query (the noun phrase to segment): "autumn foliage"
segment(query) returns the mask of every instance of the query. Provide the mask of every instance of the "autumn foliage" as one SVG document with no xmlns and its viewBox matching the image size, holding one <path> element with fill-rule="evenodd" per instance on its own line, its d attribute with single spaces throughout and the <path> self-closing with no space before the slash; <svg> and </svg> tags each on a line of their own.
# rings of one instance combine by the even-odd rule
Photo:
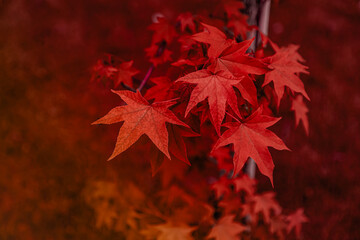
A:
<svg viewBox="0 0 360 240">
<path fill-rule="evenodd" d="M 224 237 L 236 239 L 309 239 L 347 240 L 360 239 L 360 160 L 360 91 L 359 2 L 351 0 L 308 0 L 300 1 L 272 0 L 267 36 L 255 35 L 253 30 L 264 29 L 260 20 L 257 25 L 249 9 L 249 2 L 266 2 L 261 0 L 226 1 L 212 0 L 36 0 L 1 0 L 0 5 L 0 137 L 0 239 L 22 239 L 27 240 L 50 239 L 58 240 L 69 239 L 152 239 L 167 238 L 214 239 Z M 119 133 L 134 125 L 135 105 L 148 113 L 133 131 L 141 135 L 128 148 L 107 161 L 114 151 Z M 90 124 L 103 118 L 113 109 L 123 111 L 131 106 L 132 116 L 111 124 Z M 224 82 L 219 91 L 228 90 L 223 102 L 217 101 L 216 95 L 204 90 L 204 100 L 196 99 L 204 83 Z M 243 155 L 251 154 L 253 159 L 263 163 L 268 150 L 273 164 L 273 186 L 269 178 L 260 171 L 260 165 L 247 159 L 242 167 Z M 218 66 L 226 66 L 232 72 L 242 69 L 261 69 L 263 73 L 238 73 L 230 78 L 227 72 L 213 73 Z M 155 133 L 155 140 L 149 139 L 155 126 L 165 126 L 167 142 Z M 160 121 L 152 121 L 150 113 L 155 116 L 154 109 L 172 113 Z M 311 101 L 300 91 L 292 91 L 300 87 L 298 79 L 303 82 L 305 91 Z M 235 47 L 242 43 L 244 48 L 252 41 L 244 55 Z M 220 41 L 216 46 L 222 51 L 212 50 L 211 40 Z M 258 148 L 242 150 L 254 142 Z M 250 170 L 255 163 L 255 177 Z M 279 145 L 273 134 L 283 141 Z M 291 151 L 274 148 L 284 148 L 283 143 Z M 210 32 L 217 34 L 208 39 Z M 205 84 L 209 89 L 217 86 Z M 283 97 L 278 101 L 283 87 Z M 226 112 L 222 118 L 223 105 Z M 131 96 L 138 100 L 132 103 Z"/>
<path fill-rule="evenodd" d="M 150 64 L 147 74 L 136 70 L 136 59 L 121 60 L 121 56 L 107 54 L 94 65 L 92 80 L 105 83 L 112 88 L 112 92 L 120 97 L 118 106 L 112 109 L 103 117 L 92 124 L 108 124 L 121 123 L 114 150 L 109 159 L 116 161 L 134 161 L 133 171 L 135 176 L 139 175 L 136 164 L 139 160 L 121 159 L 124 153 L 131 151 L 143 156 L 141 161 L 150 161 L 153 178 L 151 184 L 139 180 L 127 184 L 104 182 L 93 182 L 86 188 L 86 201 L 96 211 L 98 228 L 105 226 L 119 232 L 129 239 L 214 239 L 218 240 L 237 239 L 286 239 L 290 236 L 300 238 L 302 224 L 308 221 L 301 208 L 291 215 L 284 215 L 272 191 L 259 193 L 256 188 L 257 182 L 246 175 L 243 170 L 250 158 L 254 160 L 260 172 L 270 180 L 269 184 L 273 185 L 274 164 L 269 148 L 280 150 L 289 150 L 285 143 L 272 131 L 268 129 L 279 121 L 281 116 L 280 106 L 283 100 L 292 103 L 290 110 L 295 112 L 294 124 L 299 125 L 301 120 L 305 131 L 309 133 L 306 105 L 304 99 L 310 100 L 299 75 L 309 73 L 303 59 L 297 51 L 299 46 L 291 45 L 280 47 L 253 26 L 247 24 L 244 3 L 235 1 L 223 1 L 214 12 L 206 14 L 180 13 L 176 19 L 168 19 L 158 15 L 148 29 L 152 31 L 152 44 L 144 50 Z M 246 39 L 249 31 L 257 31 L 256 38 Z"/>
</svg>

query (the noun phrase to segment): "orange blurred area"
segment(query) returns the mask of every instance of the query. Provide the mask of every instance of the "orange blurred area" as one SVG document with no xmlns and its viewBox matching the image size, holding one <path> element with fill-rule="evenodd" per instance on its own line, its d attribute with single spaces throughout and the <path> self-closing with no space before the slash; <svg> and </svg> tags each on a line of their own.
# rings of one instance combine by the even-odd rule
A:
<svg viewBox="0 0 360 240">
<path fill-rule="evenodd" d="M 193 0 L 189 1 L 134 0 L 130 1 L 71 0 L 0 0 L 0 156 L 2 160 L 0 170 L 0 239 L 128 239 L 121 233 L 125 224 L 132 224 L 111 212 L 112 206 L 97 204 L 98 199 L 114 199 L 120 203 L 117 213 L 136 214 L 129 206 L 135 202 L 140 205 L 147 201 L 146 195 L 156 186 L 147 157 L 135 148 L 142 148 L 143 138 L 122 156 L 111 161 L 106 161 L 113 149 L 119 126 L 92 126 L 91 123 L 119 104 L 119 100 L 106 85 L 91 82 L 91 68 L 105 52 L 119 56 L 127 61 L 135 60 L 134 64 L 144 75 L 149 65 L 143 50 L 151 43 L 151 33 L 147 28 L 154 13 L 161 13 L 171 19 L 183 12 L 200 12 L 216 5 L 216 1 Z M 359 124 L 360 114 L 360 43 L 360 2 L 353 0 L 339 1 L 307 0 L 301 1 L 282 0 L 272 5 L 269 30 L 269 37 L 282 46 L 294 43 L 301 46 L 299 51 L 309 67 L 310 75 L 303 78 L 306 90 L 310 95 L 309 110 L 310 136 L 306 137 L 302 126 L 294 129 L 294 116 L 289 113 L 274 130 L 292 150 L 292 152 L 271 152 L 275 163 L 274 182 L 277 199 L 282 207 L 290 212 L 302 207 L 310 221 L 303 226 L 303 239 L 360 239 L 360 176 L 360 128 Z M 266 179 L 259 175 L 259 191 L 272 189 Z M 195 178 L 185 180 L 195 182 L 200 186 L 191 190 L 200 192 L 206 181 Z M 135 182 L 146 185 L 131 187 Z M 206 209 L 197 208 L 205 213 Z"/>
</svg>

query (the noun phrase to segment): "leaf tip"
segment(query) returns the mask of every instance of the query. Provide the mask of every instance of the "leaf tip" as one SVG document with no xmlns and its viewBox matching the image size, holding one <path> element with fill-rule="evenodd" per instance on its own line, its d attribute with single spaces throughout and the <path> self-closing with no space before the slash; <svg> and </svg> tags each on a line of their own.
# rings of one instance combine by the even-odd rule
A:
<svg viewBox="0 0 360 240">
<path fill-rule="evenodd" d="M 269 178 L 273 189 L 274 189 L 273 176 L 272 176 L 270 177 Z"/>
<path fill-rule="evenodd" d="M 100 119 L 97 120 L 91 123 L 91 125 L 97 125 L 102 123 L 98 121 L 100 120 Z"/>
<path fill-rule="evenodd" d="M 115 158 L 118 154 L 115 155 L 113 152 L 112 155 L 106 160 L 109 161 L 110 161 Z"/>
</svg>

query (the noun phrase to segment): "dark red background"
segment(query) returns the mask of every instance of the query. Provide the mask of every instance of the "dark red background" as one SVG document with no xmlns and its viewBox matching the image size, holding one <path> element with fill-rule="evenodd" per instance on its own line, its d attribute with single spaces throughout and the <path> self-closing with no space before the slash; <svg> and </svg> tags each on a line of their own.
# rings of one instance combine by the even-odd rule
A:
<svg viewBox="0 0 360 240">
<path fill-rule="evenodd" d="M 135 66 L 144 72 L 149 65 L 143 55 L 143 49 L 150 45 L 151 33 L 145 29 L 151 22 L 151 15 L 160 12 L 171 18 L 184 11 L 196 11 L 213 6 L 215 1 L 193 0 L 189 1 L 135 0 L 129 1 L 71 0 L 0 0 L 0 158 L 0 239 L 116 239 L 116 233 L 103 229 L 94 228 L 94 212 L 84 202 L 82 194 L 86 182 L 96 179 L 108 179 L 113 174 L 122 174 L 132 162 L 104 161 L 112 150 L 118 126 L 109 127 L 104 134 L 89 124 L 118 103 L 118 99 L 105 88 L 89 83 L 91 66 L 105 52 L 116 54 L 127 60 L 136 59 Z M 301 206 L 311 221 L 304 225 L 304 239 L 360 239 L 360 125 L 360 83 L 359 79 L 360 33 L 360 2 L 352 0 L 342 1 L 305 0 L 301 1 L 286 0 L 271 8 L 270 37 L 281 45 L 293 43 L 301 45 L 300 52 L 307 61 L 311 74 L 303 79 L 311 100 L 309 104 L 310 137 L 305 137 L 302 127 L 294 130 L 292 115 L 286 116 L 275 130 L 293 151 L 288 153 L 272 151 L 276 167 L 274 175 L 275 190 L 280 204 L 290 212 Z"/>
</svg>

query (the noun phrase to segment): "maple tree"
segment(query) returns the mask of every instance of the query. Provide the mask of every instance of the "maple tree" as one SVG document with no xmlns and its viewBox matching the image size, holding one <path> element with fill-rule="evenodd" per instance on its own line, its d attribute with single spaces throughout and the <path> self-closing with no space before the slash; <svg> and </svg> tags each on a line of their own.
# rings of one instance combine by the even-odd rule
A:
<svg viewBox="0 0 360 240">
<path fill-rule="evenodd" d="M 125 61 L 108 54 L 105 60 L 99 60 L 93 68 L 93 80 L 110 82 L 123 102 L 92 124 L 106 124 L 121 123 L 114 150 L 109 159 L 124 155 L 132 145 L 139 141 L 142 135 L 146 135 L 151 141 L 142 141 L 144 148 L 136 150 L 143 153 L 150 162 L 155 182 L 159 181 L 162 188 L 151 187 L 125 187 L 129 193 L 130 202 L 123 201 L 119 189 L 111 185 L 112 193 L 104 192 L 116 200 L 116 205 L 109 205 L 107 197 L 99 197 L 98 189 L 89 190 L 87 201 L 95 209 L 98 216 L 97 227 L 106 226 L 122 232 L 130 239 L 212 239 L 220 240 L 244 237 L 267 239 L 272 238 L 281 239 L 294 228 L 296 237 L 300 237 L 301 224 L 307 221 L 301 209 L 288 216 L 284 215 L 280 206 L 276 201 L 274 192 L 258 193 L 256 189 L 256 181 L 241 173 L 248 159 L 254 160 L 260 172 L 268 178 L 273 186 L 274 163 L 268 147 L 280 150 L 289 150 L 284 142 L 268 128 L 277 123 L 281 118 L 279 107 L 283 98 L 291 98 L 296 126 L 302 120 L 307 135 L 309 130 L 306 114 L 308 110 L 302 98 L 310 99 L 298 74 L 308 72 L 297 46 L 280 47 L 261 32 L 256 37 L 245 40 L 251 31 L 259 31 L 257 27 L 247 24 L 247 16 L 240 11 L 246 7 L 240 0 L 223 1 L 213 14 L 199 16 L 188 13 L 180 13 L 175 20 L 160 16 L 148 28 L 153 32 L 151 44 L 145 51 L 151 65 L 142 80 L 134 79 L 141 74 L 135 67 L 136 60 Z M 167 166 L 170 161 L 180 161 L 191 166 L 192 171 L 182 167 Z M 168 66 L 166 71 L 155 72 L 160 65 Z M 202 183 L 193 180 L 211 178 L 208 182 Z M 108 183 L 99 183 L 105 189 L 109 189 Z M 148 201 L 142 194 L 148 190 Z M 126 205 L 131 206 L 127 211 L 121 211 Z M 209 157 L 217 164 L 210 164 Z"/>
</svg>

